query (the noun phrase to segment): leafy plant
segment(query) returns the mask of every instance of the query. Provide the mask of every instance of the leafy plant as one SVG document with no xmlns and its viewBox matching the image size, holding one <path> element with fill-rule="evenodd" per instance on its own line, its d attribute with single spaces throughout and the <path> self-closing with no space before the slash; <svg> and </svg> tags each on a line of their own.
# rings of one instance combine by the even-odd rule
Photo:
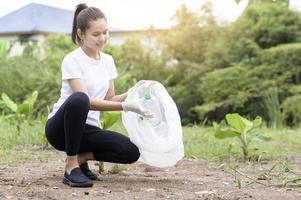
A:
<svg viewBox="0 0 301 200">
<path fill-rule="evenodd" d="M 32 95 L 27 98 L 20 104 L 19 105 L 14 102 L 4 93 L 2 93 L 0 103 L 1 107 L 5 110 L 7 118 L 13 118 L 15 121 L 16 119 L 16 127 L 19 135 L 20 131 L 21 123 L 22 123 L 24 119 L 28 119 L 31 115 L 33 110 L 33 107 L 36 101 L 38 94 L 37 90 L 32 93 Z"/>
<path fill-rule="evenodd" d="M 103 129 L 107 129 L 114 125 L 120 118 L 120 112 L 112 111 L 105 111 L 107 112 L 102 112 L 101 114 L 100 127 Z"/>
<path fill-rule="evenodd" d="M 249 152 L 248 148 L 251 141 L 255 139 L 268 140 L 271 138 L 260 136 L 258 135 L 258 131 L 256 131 L 256 128 L 260 126 L 262 122 L 262 121 L 261 117 L 257 116 L 252 122 L 236 113 L 232 113 L 234 114 L 227 114 L 226 116 L 226 120 L 228 124 L 228 127 L 222 128 L 219 124 L 215 123 L 213 123 L 214 131 L 214 136 L 219 139 L 230 138 L 232 138 L 237 137 L 241 143 L 241 147 L 243 152 L 244 158 L 246 161 L 249 157 Z"/>
</svg>

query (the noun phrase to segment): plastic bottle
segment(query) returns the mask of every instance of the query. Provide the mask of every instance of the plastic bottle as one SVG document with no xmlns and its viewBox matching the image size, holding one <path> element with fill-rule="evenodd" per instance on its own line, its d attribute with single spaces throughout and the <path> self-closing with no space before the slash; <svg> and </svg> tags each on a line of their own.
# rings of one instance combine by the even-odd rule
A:
<svg viewBox="0 0 301 200">
<path fill-rule="evenodd" d="M 154 96 L 149 93 L 147 93 L 144 95 L 145 101 L 145 108 L 151 112 L 153 113 L 153 117 L 148 119 L 150 122 L 154 127 L 159 126 L 162 121 L 162 115 L 160 107 L 158 100 Z"/>
</svg>

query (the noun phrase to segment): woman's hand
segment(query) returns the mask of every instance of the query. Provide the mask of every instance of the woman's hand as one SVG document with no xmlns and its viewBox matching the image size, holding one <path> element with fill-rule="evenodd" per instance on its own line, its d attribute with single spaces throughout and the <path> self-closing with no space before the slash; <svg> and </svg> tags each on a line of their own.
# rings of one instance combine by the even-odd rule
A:
<svg viewBox="0 0 301 200">
<path fill-rule="evenodd" d="M 127 112 L 129 111 L 134 112 L 143 116 L 147 118 L 152 118 L 153 116 L 153 114 L 149 111 L 145 109 L 143 105 L 145 100 L 143 99 L 145 98 L 142 98 L 133 100 L 129 101 L 123 102 L 121 104 L 124 111 Z"/>
</svg>

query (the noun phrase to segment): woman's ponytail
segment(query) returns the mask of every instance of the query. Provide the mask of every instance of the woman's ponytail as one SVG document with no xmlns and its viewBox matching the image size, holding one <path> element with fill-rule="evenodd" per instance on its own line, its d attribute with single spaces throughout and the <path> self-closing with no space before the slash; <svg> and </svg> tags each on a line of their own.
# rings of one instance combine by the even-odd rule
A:
<svg viewBox="0 0 301 200">
<path fill-rule="evenodd" d="M 76 7 L 76 9 L 74 15 L 73 21 L 72 34 L 72 39 L 73 43 L 77 44 L 80 43 L 80 40 L 77 35 L 77 17 L 80 12 L 86 8 L 87 8 L 89 7 L 85 4 L 78 4 Z"/>
<path fill-rule="evenodd" d="M 85 4 L 80 4 L 78 5 L 77 6 L 74 15 L 72 31 L 72 40 L 75 44 L 79 44 L 81 43 L 80 39 L 77 34 L 77 29 L 79 29 L 83 32 L 84 32 L 89 28 L 89 24 L 91 21 L 99 19 L 99 18 L 102 19 L 102 18 L 106 20 L 104 13 L 97 8 L 95 7 L 89 7 Z"/>
</svg>

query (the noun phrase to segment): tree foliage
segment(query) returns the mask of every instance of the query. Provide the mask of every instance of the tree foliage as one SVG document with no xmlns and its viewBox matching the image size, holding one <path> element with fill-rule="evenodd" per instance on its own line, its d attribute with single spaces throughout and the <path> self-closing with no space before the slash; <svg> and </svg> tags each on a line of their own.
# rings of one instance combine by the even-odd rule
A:
<svg viewBox="0 0 301 200">
<path fill-rule="evenodd" d="M 272 124 L 277 124 L 282 121 L 289 125 L 296 125 L 300 124 L 299 102 L 301 93 L 300 79 L 301 73 L 301 26 L 300 13 L 289 9 L 286 0 L 252 0 L 239 18 L 234 22 L 227 24 L 219 24 L 214 17 L 210 2 L 206 3 L 198 12 L 192 12 L 184 5 L 180 7 L 173 18 L 174 26 L 167 30 L 158 32 L 152 29 L 147 31 L 148 40 L 143 40 L 133 37 L 120 46 L 107 45 L 104 51 L 111 54 L 114 58 L 119 76 L 115 82 L 117 94 L 124 92 L 138 81 L 144 79 L 161 81 L 166 87 L 178 106 L 183 124 L 207 121 L 208 123 L 224 119 L 227 113 L 234 112 L 254 118 L 258 115 Z M 27 46 L 22 56 L 12 58 L 8 56 L 7 46 L 1 43 L 0 62 L 0 93 L 4 92 L 17 102 L 21 102 L 29 92 L 37 90 L 39 95 L 36 105 L 35 111 L 44 113 L 57 99 L 61 82 L 60 68 L 63 57 L 76 47 L 67 36 L 59 35 L 50 35 L 41 46 Z M 278 113 L 276 117 L 271 113 Z"/>
</svg>

